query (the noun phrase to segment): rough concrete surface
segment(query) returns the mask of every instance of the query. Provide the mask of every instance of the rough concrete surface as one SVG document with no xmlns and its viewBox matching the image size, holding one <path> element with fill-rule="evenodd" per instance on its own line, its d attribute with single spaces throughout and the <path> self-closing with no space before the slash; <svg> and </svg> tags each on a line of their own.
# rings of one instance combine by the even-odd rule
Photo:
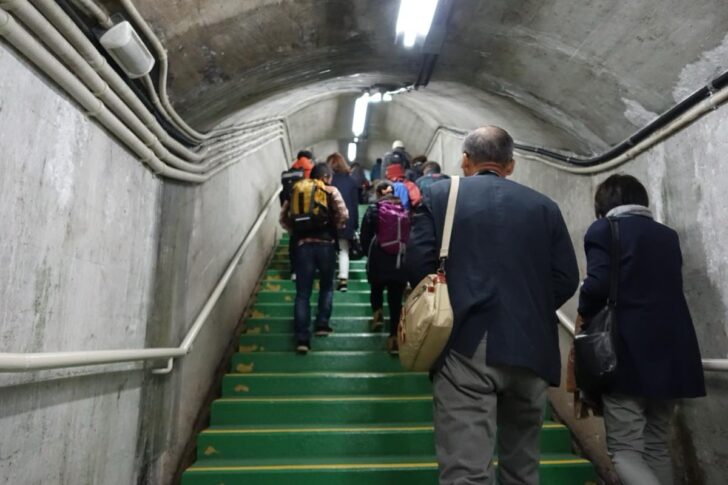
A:
<svg viewBox="0 0 728 485">
<path fill-rule="evenodd" d="M 0 269 L 0 352 L 37 352 L 131 348 L 143 347 L 153 288 L 161 182 L 72 104 L 54 91 L 10 51 L 0 45 L 0 166 Z M 133 483 L 139 471 L 132 466 L 117 467 L 117 463 L 133 463 L 136 450 L 141 381 L 139 372 L 113 372 L 119 368 L 83 375 L 83 371 L 0 374 L 0 484 Z"/>
</svg>

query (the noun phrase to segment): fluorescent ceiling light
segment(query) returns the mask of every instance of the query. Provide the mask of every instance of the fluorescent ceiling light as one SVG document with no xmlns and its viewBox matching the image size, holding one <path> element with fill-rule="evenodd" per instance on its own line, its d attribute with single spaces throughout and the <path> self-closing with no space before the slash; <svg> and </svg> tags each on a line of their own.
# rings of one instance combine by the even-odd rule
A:
<svg viewBox="0 0 728 485">
<path fill-rule="evenodd" d="M 414 46 L 418 37 L 426 37 L 430 29 L 438 1 L 439 0 L 401 0 L 400 8 L 397 23 L 396 32 L 397 36 L 403 35 L 404 47 L 410 48 Z"/>
<path fill-rule="evenodd" d="M 369 101 L 371 103 L 378 103 L 382 101 L 382 94 L 379 92 L 375 92 L 374 94 L 370 96 Z"/>
<path fill-rule="evenodd" d="M 365 93 L 357 99 L 356 98 L 352 126 L 352 131 L 354 136 L 359 137 L 364 131 L 370 94 L 369 93 Z"/>
<path fill-rule="evenodd" d="M 352 142 L 348 144 L 348 158 L 350 162 L 354 162 L 357 156 L 357 144 L 353 142 Z"/>
</svg>

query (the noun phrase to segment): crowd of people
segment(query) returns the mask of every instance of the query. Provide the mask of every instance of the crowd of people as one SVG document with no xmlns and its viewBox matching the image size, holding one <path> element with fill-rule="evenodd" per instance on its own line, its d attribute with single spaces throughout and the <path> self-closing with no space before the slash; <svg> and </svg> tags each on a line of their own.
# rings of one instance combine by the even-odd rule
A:
<svg viewBox="0 0 728 485">
<path fill-rule="evenodd" d="M 454 322 L 451 338 L 430 373 L 433 382 L 435 437 L 441 484 L 487 484 L 496 479 L 501 484 L 539 484 L 539 438 L 548 387 L 560 385 L 561 360 L 555 311 L 577 292 L 580 277 L 572 240 L 558 205 L 545 195 L 507 178 L 514 172 L 513 140 L 505 130 L 490 125 L 471 132 L 463 141 L 461 167 L 464 177 L 459 185 L 449 256 L 445 263 Z M 618 254 L 618 297 L 615 303 L 617 318 L 617 371 L 597 397 L 605 419 L 607 448 L 623 485 L 672 485 L 673 479 L 668 444 L 668 422 L 679 399 L 706 395 L 697 339 L 682 287 L 680 247 L 676 232 L 653 219 L 646 188 L 633 176 L 616 173 L 600 183 L 594 201 L 596 220 L 585 234 L 586 276 L 579 291 L 579 321 L 588 321 L 609 303 L 612 254 Z M 367 257 L 367 278 L 371 287 L 372 331 L 384 328 L 384 291 L 389 305 L 388 352 L 397 354 L 397 328 L 406 289 L 437 269 L 450 183 L 439 164 L 424 157 L 412 158 L 401 141 L 394 141 L 392 150 L 374 163 L 369 180 L 359 165 L 350 165 L 338 152 L 315 164 L 311 152 L 302 151 L 283 181 L 281 223 L 291 234 L 291 262 L 296 281 L 294 318 L 297 352 L 310 351 L 310 302 L 314 277 L 318 272 L 320 287 L 314 334 L 324 337 L 333 331 L 330 321 L 334 288 L 336 251 L 339 255 L 337 291 L 348 291 L 349 253 L 358 243 Z M 369 203 L 359 228 L 358 204 Z M 611 249 L 614 227 L 618 227 L 617 253 Z M 496 442 L 498 451 L 498 471 L 492 467 Z"/>
</svg>

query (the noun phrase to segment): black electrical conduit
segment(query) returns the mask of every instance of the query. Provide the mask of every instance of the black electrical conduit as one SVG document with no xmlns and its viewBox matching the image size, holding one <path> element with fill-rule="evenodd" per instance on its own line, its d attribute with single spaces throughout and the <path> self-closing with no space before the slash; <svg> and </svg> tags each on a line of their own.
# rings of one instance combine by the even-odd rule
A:
<svg viewBox="0 0 728 485">
<path fill-rule="evenodd" d="M 602 164 L 621 155 L 644 140 L 657 131 L 684 114 L 699 103 L 709 98 L 716 92 L 728 86 L 728 70 L 666 111 L 622 142 L 602 153 L 589 158 L 565 155 L 546 148 L 517 143 L 513 146 L 520 150 L 530 152 L 561 161 L 566 164 L 581 167 L 590 167 Z"/>
</svg>

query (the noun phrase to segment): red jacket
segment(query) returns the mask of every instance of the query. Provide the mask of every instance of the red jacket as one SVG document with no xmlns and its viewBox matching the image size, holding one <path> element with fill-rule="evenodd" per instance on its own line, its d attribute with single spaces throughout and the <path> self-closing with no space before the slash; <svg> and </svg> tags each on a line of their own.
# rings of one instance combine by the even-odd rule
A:
<svg viewBox="0 0 728 485">
<path fill-rule="evenodd" d="M 404 167 L 399 164 L 391 164 L 387 167 L 386 174 L 386 178 L 392 182 L 400 182 L 404 184 L 407 189 L 410 200 L 410 204 L 412 209 L 416 208 L 420 203 L 422 199 L 421 193 L 417 185 L 405 177 Z"/>
</svg>

